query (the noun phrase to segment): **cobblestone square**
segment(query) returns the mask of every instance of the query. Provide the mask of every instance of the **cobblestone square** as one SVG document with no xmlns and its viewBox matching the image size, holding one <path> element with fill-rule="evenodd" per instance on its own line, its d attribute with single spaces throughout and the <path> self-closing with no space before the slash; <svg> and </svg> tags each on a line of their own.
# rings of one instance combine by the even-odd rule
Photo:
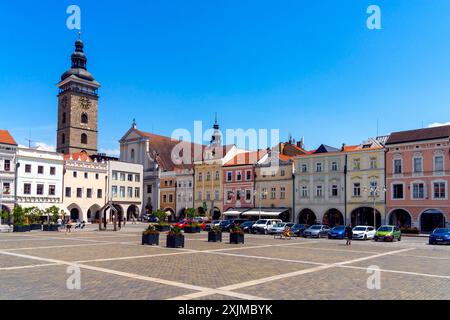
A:
<svg viewBox="0 0 450 320">
<path fill-rule="evenodd" d="M 127 225 L 119 232 L 96 232 L 96 226 L 89 226 L 86 230 L 70 233 L 31 232 L 26 234 L 0 233 L 0 299 L 145 299 L 150 300 L 173 299 L 245 299 L 249 300 L 262 299 L 353 299 L 357 300 L 374 299 L 450 299 L 450 246 L 429 246 L 426 238 L 404 237 L 401 242 L 387 243 L 376 243 L 372 241 L 356 241 L 350 246 L 339 240 L 293 238 L 289 240 L 280 240 L 268 235 L 247 235 L 243 245 L 232 245 L 228 243 L 230 235 L 223 233 L 223 243 L 207 243 L 207 233 L 186 234 L 185 248 L 174 249 L 166 248 L 165 232 L 160 234 L 160 246 L 141 246 L 141 233 L 145 225 Z M 68 266 L 78 266 L 80 271 L 80 290 L 68 287 L 72 275 Z M 366 268 L 380 268 L 380 288 L 370 289 L 367 284 L 374 271 Z"/>
</svg>

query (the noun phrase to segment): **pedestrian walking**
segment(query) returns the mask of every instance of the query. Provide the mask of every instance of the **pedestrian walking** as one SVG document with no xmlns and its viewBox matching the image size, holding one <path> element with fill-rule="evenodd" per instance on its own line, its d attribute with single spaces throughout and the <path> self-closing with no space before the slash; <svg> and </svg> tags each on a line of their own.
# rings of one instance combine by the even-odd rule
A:
<svg viewBox="0 0 450 320">
<path fill-rule="evenodd" d="M 353 237 L 353 233 L 351 224 L 350 224 L 346 227 L 345 231 L 347 238 L 346 246 L 347 245 L 351 245 L 351 242 Z"/>
<path fill-rule="evenodd" d="M 66 233 L 69 232 L 67 233 L 71 233 L 72 223 L 71 225 L 71 220 L 69 219 L 66 225 Z"/>
<path fill-rule="evenodd" d="M 62 227 L 62 220 L 60 216 L 57 221 L 57 225 L 58 231 L 60 231 Z"/>
</svg>

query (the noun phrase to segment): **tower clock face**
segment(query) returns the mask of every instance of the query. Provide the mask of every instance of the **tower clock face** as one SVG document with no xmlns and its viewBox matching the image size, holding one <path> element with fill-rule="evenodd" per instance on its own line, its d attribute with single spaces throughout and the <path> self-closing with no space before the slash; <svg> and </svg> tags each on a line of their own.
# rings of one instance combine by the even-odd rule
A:
<svg viewBox="0 0 450 320">
<path fill-rule="evenodd" d="M 81 96 L 79 99 L 80 104 L 81 106 L 84 110 L 88 110 L 90 108 L 91 104 L 91 102 L 89 98 L 85 96 Z"/>
</svg>

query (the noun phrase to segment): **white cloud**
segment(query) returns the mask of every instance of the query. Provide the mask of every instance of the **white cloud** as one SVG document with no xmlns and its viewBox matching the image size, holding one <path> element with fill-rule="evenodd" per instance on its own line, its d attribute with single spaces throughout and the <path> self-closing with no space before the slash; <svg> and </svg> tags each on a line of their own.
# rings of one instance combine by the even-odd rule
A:
<svg viewBox="0 0 450 320">
<path fill-rule="evenodd" d="M 114 156 L 118 157 L 120 154 L 120 150 L 118 149 L 105 149 L 101 148 L 99 152 L 102 153 L 103 153 L 110 156 Z"/>
<path fill-rule="evenodd" d="M 428 125 L 429 128 L 437 127 L 442 126 L 450 125 L 450 122 L 445 122 L 447 123 L 433 123 Z"/>
</svg>

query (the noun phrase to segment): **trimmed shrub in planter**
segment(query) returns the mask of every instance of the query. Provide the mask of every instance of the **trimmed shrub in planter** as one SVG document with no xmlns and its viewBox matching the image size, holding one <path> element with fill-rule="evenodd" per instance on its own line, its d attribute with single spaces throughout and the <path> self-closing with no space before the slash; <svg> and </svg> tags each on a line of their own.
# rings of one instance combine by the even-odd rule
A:
<svg viewBox="0 0 450 320">
<path fill-rule="evenodd" d="M 166 247 L 171 248 L 185 247 L 184 246 L 184 236 L 181 232 L 181 228 L 177 227 L 172 227 L 168 234 L 167 235 Z"/>
<path fill-rule="evenodd" d="M 184 232 L 187 233 L 199 233 L 201 232 L 201 228 L 199 226 L 193 225 L 189 225 L 184 227 Z"/>
<path fill-rule="evenodd" d="M 42 230 L 42 225 L 40 224 L 31 224 L 30 227 L 31 230 Z"/>
<path fill-rule="evenodd" d="M 209 232 L 208 233 L 208 242 L 222 242 L 222 234 L 221 229 L 217 226 L 213 226 Z"/>
<path fill-rule="evenodd" d="M 17 225 L 13 227 L 13 232 L 27 232 L 31 231 L 30 225 L 20 225 L 22 226 Z"/>
<path fill-rule="evenodd" d="M 244 244 L 244 233 L 242 229 L 241 229 L 239 225 L 235 225 L 230 228 L 230 244 L 240 244 L 240 243 Z"/>
<path fill-rule="evenodd" d="M 142 245 L 146 245 L 144 244 L 151 245 L 159 245 L 159 231 L 157 230 L 156 229 L 154 225 L 149 225 L 147 229 L 142 233 Z"/>
</svg>

